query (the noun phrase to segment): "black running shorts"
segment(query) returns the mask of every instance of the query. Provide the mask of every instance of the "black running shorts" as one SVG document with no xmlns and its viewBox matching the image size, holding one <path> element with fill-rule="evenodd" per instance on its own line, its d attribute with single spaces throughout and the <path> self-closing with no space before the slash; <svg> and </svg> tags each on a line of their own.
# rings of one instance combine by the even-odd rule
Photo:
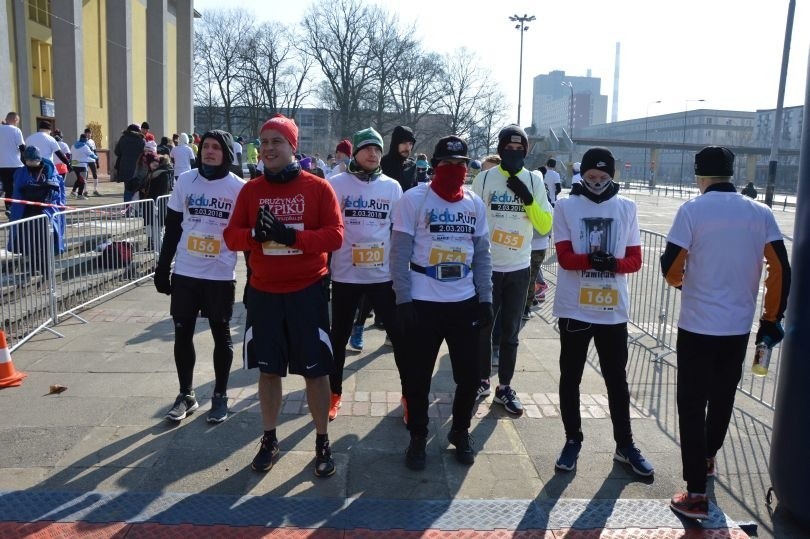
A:
<svg viewBox="0 0 810 539">
<path fill-rule="evenodd" d="M 321 280 L 300 291 L 280 294 L 263 292 L 248 286 L 247 295 L 247 313 L 243 352 L 243 368 L 259 368 L 261 372 L 286 376 L 287 371 L 310 379 L 331 374 L 334 365 L 329 332 L 328 305 Z"/>
<path fill-rule="evenodd" d="M 203 279 L 173 274 L 170 313 L 173 318 L 196 318 L 198 314 L 215 322 L 229 322 L 232 316 L 235 297 L 235 281 L 224 281 Z"/>
</svg>

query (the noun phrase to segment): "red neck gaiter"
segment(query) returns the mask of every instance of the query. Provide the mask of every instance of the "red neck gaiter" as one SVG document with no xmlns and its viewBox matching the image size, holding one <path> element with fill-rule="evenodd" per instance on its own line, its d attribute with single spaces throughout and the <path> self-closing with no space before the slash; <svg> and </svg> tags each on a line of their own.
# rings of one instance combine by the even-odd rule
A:
<svg viewBox="0 0 810 539">
<path fill-rule="evenodd" d="M 439 196 L 443 199 L 449 202 L 457 202 L 463 198 L 463 191 L 462 187 L 467 173 L 467 167 L 462 164 L 445 164 L 435 168 L 432 180 L 430 184 L 431 189 Z"/>
</svg>

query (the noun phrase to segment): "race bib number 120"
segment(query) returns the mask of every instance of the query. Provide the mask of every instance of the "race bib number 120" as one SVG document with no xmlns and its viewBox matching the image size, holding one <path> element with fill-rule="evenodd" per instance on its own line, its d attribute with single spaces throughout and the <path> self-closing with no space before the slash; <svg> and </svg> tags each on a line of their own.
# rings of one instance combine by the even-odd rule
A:
<svg viewBox="0 0 810 539">
<path fill-rule="evenodd" d="M 383 242 L 370 242 L 366 243 L 356 243 L 352 244 L 352 263 L 353 267 L 372 268 L 383 267 L 385 250 Z"/>
</svg>

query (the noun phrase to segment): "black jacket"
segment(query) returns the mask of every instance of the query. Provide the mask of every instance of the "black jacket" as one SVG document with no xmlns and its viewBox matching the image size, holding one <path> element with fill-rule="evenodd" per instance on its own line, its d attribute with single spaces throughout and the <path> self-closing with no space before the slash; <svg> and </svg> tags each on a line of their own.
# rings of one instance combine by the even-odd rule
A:
<svg viewBox="0 0 810 539">
<path fill-rule="evenodd" d="M 400 143 L 409 141 L 415 143 L 415 138 L 411 129 L 405 126 L 397 126 L 393 131 L 391 137 L 391 142 L 388 153 L 381 158 L 381 167 L 383 174 L 397 180 L 401 185 L 403 192 L 417 184 L 415 160 L 408 158 L 403 158 L 398 152 L 398 147 Z"/>
<path fill-rule="evenodd" d="M 140 132 L 128 131 L 124 131 L 122 135 L 118 140 L 115 146 L 114 153 L 117 158 L 114 167 L 116 174 L 116 181 L 121 182 L 133 178 L 135 174 L 136 166 L 145 146 L 145 138 Z"/>
</svg>

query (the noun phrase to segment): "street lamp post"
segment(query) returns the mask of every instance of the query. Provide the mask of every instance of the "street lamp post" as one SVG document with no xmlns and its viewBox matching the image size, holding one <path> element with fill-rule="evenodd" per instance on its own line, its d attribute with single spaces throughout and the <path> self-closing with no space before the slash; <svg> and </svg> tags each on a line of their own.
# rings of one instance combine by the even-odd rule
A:
<svg viewBox="0 0 810 539">
<path fill-rule="evenodd" d="M 573 158 L 574 148 L 573 135 L 574 113 L 574 97 L 573 86 L 572 82 L 568 81 L 561 82 L 561 86 L 568 87 L 570 91 L 569 108 L 569 137 L 571 141 L 570 151 L 569 156 L 569 162 L 572 167 L 573 165 Z"/>
<path fill-rule="evenodd" d="M 685 106 L 683 128 L 682 149 L 681 162 L 679 182 L 679 191 L 682 190 L 684 167 L 685 148 L 686 138 L 687 117 L 688 113 L 688 104 L 691 102 L 704 102 L 706 99 L 689 99 L 685 101 Z"/>
<path fill-rule="evenodd" d="M 537 18 L 533 15 L 529 16 L 525 13 L 522 17 L 517 15 L 510 16 L 509 20 L 513 22 L 520 22 L 514 26 L 520 31 L 520 47 L 519 70 L 518 104 L 517 125 L 520 125 L 522 88 L 522 73 L 523 51 L 523 33 L 530 28 L 525 23 L 533 21 Z"/>
<path fill-rule="evenodd" d="M 643 173 L 645 178 L 651 183 L 653 179 L 653 175 L 651 172 L 649 178 L 647 178 L 648 170 L 649 170 L 648 165 L 647 155 L 648 149 L 647 145 L 648 135 L 648 127 L 649 109 L 652 104 L 659 104 L 663 101 L 659 100 L 648 102 L 646 109 L 644 127 L 644 164 Z"/>
</svg>

